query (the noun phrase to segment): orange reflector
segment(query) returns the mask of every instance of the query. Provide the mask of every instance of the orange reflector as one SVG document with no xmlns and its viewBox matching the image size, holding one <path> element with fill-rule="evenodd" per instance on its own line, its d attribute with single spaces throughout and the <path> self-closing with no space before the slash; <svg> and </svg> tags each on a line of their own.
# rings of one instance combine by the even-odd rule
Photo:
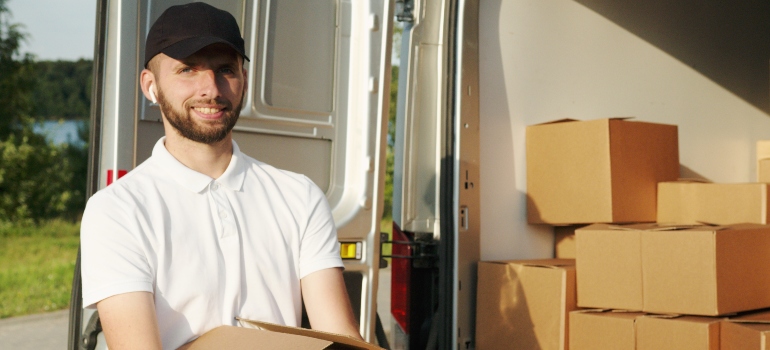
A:
<svg viewBox="0 0 770 350">
<path fill-rule="evenodd" d="M 362 242 L 340 242 L 340 254 L 342 259 L 361 259 L 361 250 Z"/>
</svg>

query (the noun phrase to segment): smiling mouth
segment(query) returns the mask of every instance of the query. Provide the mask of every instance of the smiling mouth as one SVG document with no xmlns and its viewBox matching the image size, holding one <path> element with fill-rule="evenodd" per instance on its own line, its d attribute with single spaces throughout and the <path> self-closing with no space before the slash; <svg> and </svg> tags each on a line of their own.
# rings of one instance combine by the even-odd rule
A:
<svg viewBox="0 0 770 350">
<path fill-rule="evenodd" d="M 224 108 L 219 108 L 199 107 L 193 107 L 194 110 L 198 112 L 203 114 L 210 115 L 215 114 L 224 110 Z"/>
</svg>

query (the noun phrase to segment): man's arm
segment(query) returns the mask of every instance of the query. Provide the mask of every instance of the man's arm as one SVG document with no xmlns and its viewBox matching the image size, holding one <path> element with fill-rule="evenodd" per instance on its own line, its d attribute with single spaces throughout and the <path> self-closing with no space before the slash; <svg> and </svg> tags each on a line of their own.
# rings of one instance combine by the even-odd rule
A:
<svg viewBox="0 0 770 350">
<path fill-rule="evenodd" d="M 318 330 L 346 335 L 363 340 L 359 332 L 358 323 L 354 316 L 344 282 L 341 268 L 329 268 L 314 272 L 301 279 L 301 288 L 307 314 L 312 328 Z"/>
<path fill-rule="evenodd" d="M 156 315 L 153 294 L 146 292 L 130 292 L 109 297 L 97 303 L 97 308 L 108 346 L 111 350 L 130 349 L 162 350 L 162 345 Z"/>
</svg>

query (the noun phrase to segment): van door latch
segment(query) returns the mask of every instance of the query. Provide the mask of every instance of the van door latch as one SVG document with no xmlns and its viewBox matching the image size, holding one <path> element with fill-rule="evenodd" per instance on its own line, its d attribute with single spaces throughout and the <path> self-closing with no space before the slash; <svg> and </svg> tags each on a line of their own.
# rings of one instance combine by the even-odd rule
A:
<svg viewBox="0 0 770 350">
<path fill-rule="evenodd" d="M 400 22 L 410 22 L 410 23 L 414 21 L 413 14 L 414 3 L 413 0 L 395 0 L 395 9 L 396 19 Z"/>
</svg>

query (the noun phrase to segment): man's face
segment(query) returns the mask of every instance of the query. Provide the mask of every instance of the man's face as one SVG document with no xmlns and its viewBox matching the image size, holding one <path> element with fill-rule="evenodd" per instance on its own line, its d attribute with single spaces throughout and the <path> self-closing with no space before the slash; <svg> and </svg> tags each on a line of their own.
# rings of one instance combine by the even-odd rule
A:
<svg viewBox="0 0 770 350">
<path fill-rule="evenodd" d="M 185 138 L 199 143 L 210 144 L 222 141 L 231 131 L 238 119 L 245 91 L 245 74 L 240 56 L 226 45 L 211 45 L 182 60 L 177 60 L 162 54 L 155 57 L 158 61 L 150 64 L 155 76 L 158 103 L 167 122 Z"/>
</svg>

